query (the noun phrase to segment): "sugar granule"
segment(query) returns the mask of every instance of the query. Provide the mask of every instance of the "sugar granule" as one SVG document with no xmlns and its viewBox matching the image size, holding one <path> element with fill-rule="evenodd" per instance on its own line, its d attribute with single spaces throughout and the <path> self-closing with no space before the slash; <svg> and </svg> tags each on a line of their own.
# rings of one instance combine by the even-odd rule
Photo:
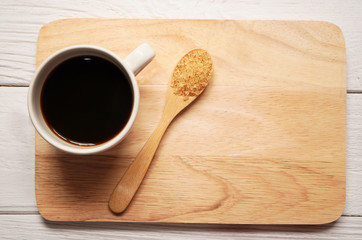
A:
<svg viewBox="0 0 362 240">
<path fill-rule="evenodd" d="M 198 96 L 204 89 L 207 85 L 211 77 L 213 65 L 211 57 L 208 52 L 202 49 L 194 49 L 188 53 L 179 61 L 174 70 L 171 81 L 171 86 L 174 90 L 174 94 L 182 96 L 185 101 L 189 99 L 189 96 Z"/>
</svg>

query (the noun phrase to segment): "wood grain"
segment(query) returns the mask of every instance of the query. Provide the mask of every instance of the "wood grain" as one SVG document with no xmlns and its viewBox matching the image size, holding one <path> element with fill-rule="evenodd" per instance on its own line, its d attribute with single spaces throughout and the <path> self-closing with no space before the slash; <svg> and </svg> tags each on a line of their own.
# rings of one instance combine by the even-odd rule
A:
<svg viewBox="0 0 362 240">
<path fill-rule="evenodd" d="M 101 155 L 82 157 L 65 154 L 55 150 L 36 135 L 36 194 L 39 211 L 46 218 L 52 220 L 95 221 L 132 221 L 155 222 L 311 224 L 318 224 L 334 221 L 342 214 L 345 198 L 345 119 L 346 77 L 344 40 L 340 29 L 333 24 L 322 22 L 175 20 L 121 20 L 71 19 L 51 23 L 43 27 L 39 35 L 37 53 L 37 66 L 54 51 L 73 44 L 95 44 L 109 49 L 124 57 L 136 44 L 148 42 L 156 50 L 156 58 L 138 77 L 141 93 L 140 113 L 130 134 L 125 141 L 115 148 Z M 197 47 L 203 47 L 211 53 L 214 61 L 215 73 L 211 84 L 197 102 L 170 126 L 142 185 L 126 213 L 120 216 L 112 215 L 107 207 L 108 197 L 119 177 L 135 156 L 160 118 L 169 77 L 176 61 L 189 50 Z M 223 33 L 217 37 L 209 37 L 216 33 Z"/>
<path fill-rule="evenodd" d="M 0 87 L 0 163 L 0 214 L 2 218 L 0 225 L 0 235 L 2 239 L 85 239 L 113 239 L 118 237 L 124 239 L 238 239 L 242 238 L 257 239 L 361 239 L 360 217 L 350 216 L 362 216 L 362 193 L 361 188 L 362 164 L 362 94 L 358 94 L 362 89 L 362 70 L 361 66 L 362 52 L 361 40 L 362 36 L 362 5 L 359 0 L 331 1 L 327 3 L 323 0 L 308 1 L 290 0 L 261 1 L 257 0 L 193 1 L 152 1 L 126 0 L 122 1 L 112 0 L 97 0 L 87 3 L 68 0 L 60 1 L 39 0 L 35 1 L 14 1 L 2 0 L 0 4 Z M 45 223 L 40 216 L 27 215 L 37 211 L 34 190 L 34 131 L 27 118 L 26 101 L 26 87 L 1 87 L 5 86 L 27 86 L 32 77 L 35 67 L 36 44 L 38 32 L 42 25 L 53 20 L 70 17 L 137 18 L 183 18 L 194 19 L 198 18 L 221 19 L 279 19 L 300 20 L 307 19 L 331 21 L 341 27 L 345 36 L 347 56 L 347 78 L 349 94 L 347 96 L 347 157 L 346 206 L 344 212 L 345 217 L 340 218 L 336 224 L 319 226 L 287 226 L 283 225 L 273 226 L 242 226 L 218 228 L 213 225 L 205 225 L 201 228 L 194 224 L 180 225 L 180 227 L 173 227 L 168 224 L 156 227 L 152 224 L 98 223 L 71 223 L 67 222 Z"/>
<path fill-rule="evenodd" d="M 306 1 L 292 0 L 286 1 L 282 0 L 268 1 L 252 0 L 198 1 L 176 2 L 172 1 L 114 0 L 95 0 L 90 4 L 68 0 L 64 0 L 60 2 L 51 2 L 47 0 L 29 1 L 17 1 L 1 0 L 0 5 L 0 17 L 3 21 L 0 25 L 0 47 L 1 51 L 0 60 L 0 85 L 11 86 L 27 86 L 32 78 L 35 66 L 36 43 L 38 32 L 42 25 L 57 19 L 68 18 L 115 18 L 178 19 L 247 19 L 252 20 L 259 19 L 298 20 L 312 20 L 329 21 L 338 25 L 344 31 L 347 49 L 347 79 L 349 91 L 362 91 L 362 70 L 359 66 L 362 58 L 362 46 L 359 41 L 362 37 L 362 5 L 360 0 L 349 0 L 344 2 L 334 1 L 328 4 L 323 0 Z"/>
<path fill-rule="evenodd" d="M 0 87 L 0 151 L 2 154 L 0 156 L 0 214 L 25 214 L 36 213 L 37 209 L 35 197 L 34 172 L 35 159 L 34 148 L 34 129 L 29 120 L 26 106 L 27 102 L 27 87 Z M 362 161 L 360 161 L 362 154 L 362 94 L 347 94 L 347 159 L 346 163 L 347 167 L 346 172 L 346 204 L 343 215 L 346 216 L 362 216 L 362 190 L 361 192 Z"/>
<path fill-rule="evenodd" d="M 276 240 L 285 239 L 292 240 L 296 239 L 317 240 L 321 240 L 325 239 L 332 240 L 360 240 L 362 219 L 358 217 L 341 217 L 337 222 L 320 226 L 312 225 L 253 225 L 187 224 L 176 224 L 134 223 L 94 223 L 84 222 L 80 223 L 68 222 L 53 222 L 45 221 L 38 215 L 0 215 L 0 235 L 5 239 L 28 239 L 47 240 L 52 239 L 77 240 L 82 239 L 97 240 L 102 239 L 106 240 L 110 239 L 145 240 L 182 240 L 186 239 L 197 240 L 209 239 L 208 240 L 226 239 L 230 240 L 249 239 L 271 239 Z"/>
<path fill-rule="evenodd" d="M 31 124 L 28 115 L 26 107 L 27 87 L 0 87 L 0 153 L 1 151 L 0 160 L 1 165 L 0 170 L 0 214 L 28 214 L 37 212 L 34 188 L 34 167 L 35 163 L 34 144 L 34 129 Z M 361 184 L 362 164 L 361 158 L 362 154 L 362 94 L 347 94 L 347 159 L 346 163 L 347 167 L 346 172 L 346 204 L 343 215 L 346 216 L 362 216 L 362 191 L 360 191 Z"/>
</svg>

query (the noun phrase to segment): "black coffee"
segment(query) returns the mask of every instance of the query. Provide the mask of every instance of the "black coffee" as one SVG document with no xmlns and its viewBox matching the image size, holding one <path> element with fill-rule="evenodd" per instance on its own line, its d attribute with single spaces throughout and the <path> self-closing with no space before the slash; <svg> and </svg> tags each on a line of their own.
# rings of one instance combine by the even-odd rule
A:
<svg viewBox="0 0 362 240">
<path fill-rule="evenodd" d="M 119 67 L 109 61 L 99 57 L 93 56 L 82 56 L 69 59 L 57 66 L 48 76 L 42 89 L 41 98 L 41 108 L 43 116 L 47 124 L 54 133 L 66 141 L 78 145 L 90 146 L 103 143 L 111 139 L 119 133 L 127 123 L 131 114 L 133 101 L 133 96 L 131 86 L 127 77 Z"/>
</svg>

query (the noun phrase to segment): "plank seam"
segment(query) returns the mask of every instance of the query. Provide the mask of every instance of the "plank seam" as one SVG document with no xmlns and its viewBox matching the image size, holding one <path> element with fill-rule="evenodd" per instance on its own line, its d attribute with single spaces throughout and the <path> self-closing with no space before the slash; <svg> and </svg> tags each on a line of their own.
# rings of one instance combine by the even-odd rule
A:
<svg viewBox="0 0 362 240">
<path fill-rule="evenodd" d="M 0 211 L 0 215 L 40 215 L 38 211 L 19 211 L 13 210 L 15 211 Z M 340 216 L 343 217 L 357 218 L 362 217 L 362 214 L 344 214 Z"/>
<path fill-rule="evenodd" d="M 29 85 L 27 84 L 0 84 L 0 87 L 29 87 Z M 349 94 L 362 94 L 362 90 L 347 90 L 346 93 Z M 167 86 L 165 85 L 152 85 L 155 86 Z M 142 86 L 141 84 L 140 86 Z"/>
</svg>

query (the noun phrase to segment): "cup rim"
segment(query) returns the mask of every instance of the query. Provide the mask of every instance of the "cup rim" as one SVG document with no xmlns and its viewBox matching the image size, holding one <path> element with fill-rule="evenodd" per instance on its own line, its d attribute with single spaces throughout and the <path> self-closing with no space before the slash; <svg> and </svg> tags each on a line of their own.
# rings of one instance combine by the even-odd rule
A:
<svg viewBox="0 0 362 240">
<path fill-rule="evenodd" d="M 36 71 L 32 80 L 30 83 L 28 93 L 28 112 L 31 120 L 36 130 L 41 136 L 45 140 L 50 144 L 59 149 L 66 152 L 76 154 L 93 154 L 107 150 L 114 146 L 124 139 L 128 134 L 137 116 L 139 105 L 139 88 L 134 73 L 130 70 L 130 66 L 116 54 L 105 48 L 93 45 L 74 45 L 62 49 L 52 54 L 45 60 L 41 64 Z M 133 92 L 133 104 L 132 111 L 127 123 L 119 133 L 109 140 L 101 144 L 92 146 L 80 146 L 72 144 L 62 139 L 56 135 L 54 133 L 48 126 L 44 129 L 44 124 L 41 124 L 40 121 L 45 121 L 42 114 L 41 115 L 37 114 L 32 100 L 40 94 L 34 96 L 34 90 L 38 87 L 42 88 L 43 84 L 40 86 L 36 85 L 39 81 L 39 75 L 49 67 L 51 72 L 56 66 L 49 66 L 51 60 L 58 56 L 67 52 L 76 51 L 80 49 L 86 50 L 90 49 L 107 55 L 111 58 L 119 63 L 126 72 L 130 81 Z M 66 60 L 68 58 L 65 58 L 56 63 L 58 64 Z M 73 56 L 78 56 L 75 52 Z"/>
</svg>

